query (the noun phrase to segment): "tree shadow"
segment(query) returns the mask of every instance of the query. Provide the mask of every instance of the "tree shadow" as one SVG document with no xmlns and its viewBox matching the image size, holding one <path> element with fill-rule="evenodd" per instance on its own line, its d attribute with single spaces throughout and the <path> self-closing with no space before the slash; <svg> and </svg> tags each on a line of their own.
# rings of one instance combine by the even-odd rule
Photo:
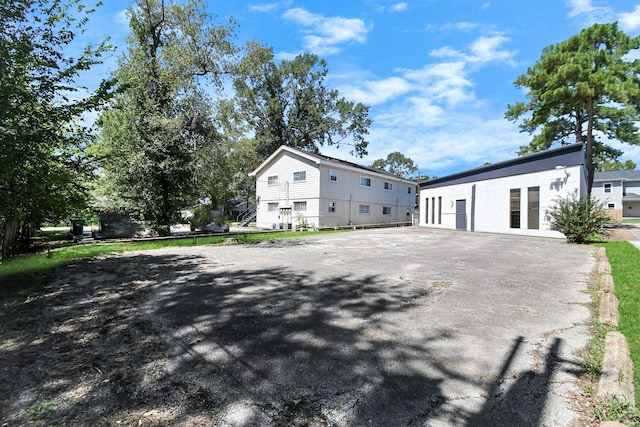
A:
<svg viewBox="0 0 640 427">
<path fill-rule="evenodd" d="M 505 380 L 504 386 L 494 381 L 487 390 L 487 399 L 480 412 L 469 415 L 466 425 L 471 426 L 491 426 L 502 425 L 525 426 L 538 426 L 543 425 L 543 417 L 554 376 L 562 369 L 570 369 L 576 377 L 582 373 L 579 367 L 563 368 L 562 364 L 574 365 L 574 362 L 562 359 L 560 353 L 562 342 L 561 338 L 555 338 L 548 349 L 542 369 L 537 371 L 531 370 L 522 371 L 517 376 L 517 380 L 510 386 L 506 376 L 512 362 L 518 352 L 525 337 L 519 337 L 514 343 L 511 352 L 504 362 L 499 377 Z"/>
<path fill-rule="evenodd" d="M 40 420 L 53 424 L 62 420 L 72 424 L 119 423 L 125 425 L 224 425 L 253 426 L 266 425 L 428 425 L 431 419 L 450 419 L 452 425 L 540 425 L 553 374 L 558 368 L 560 339 L 549 348 L 543 373 L 521 372 L 517 381 L 506 390 L 495 381 L 485 388 L 486 402 L 480 412 L 467 411 L 457 412 L 449 405 L 442 386 L 445 379 L 481 383 L 483 379 L 473 378 L 435 359 L 425 360 L 424 355 L 440 340 L 451 340 L 448 330 L 430 331 L 430 339 L 415 346 L 401 345 L 392 337 L 383 335 L 385 315 L 412 311 L 416 299 L 430 297 L 430 290 L 391 286 L 380 277 L 369 275 L 316 275 L 281 267 L 257 269 L 235 268 L 203 257 L 136 254 L 96 260 L 74 266 L 80 273 L 48 286 L 38 298 L 3 313 L 25 321 L 8 328 L 0 353 L 4 361 L 0 379 L 1 412 L 12 416 L 1 421 L 24 424 L 31 421 L 28 409 L 38 403 L 53 403 Z M 521 345 L 516 341 L 498 376 L 503 379 Z"/>
</svg>

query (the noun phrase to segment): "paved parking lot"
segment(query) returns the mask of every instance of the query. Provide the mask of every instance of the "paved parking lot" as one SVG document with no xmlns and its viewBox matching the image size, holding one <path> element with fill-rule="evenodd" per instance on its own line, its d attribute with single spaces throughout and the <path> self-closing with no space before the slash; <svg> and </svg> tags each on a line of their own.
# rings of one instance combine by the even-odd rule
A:
<svg viewBox="0 0 640 427">
<path fill-rule="evenodd" d="M 589 341 L 590 299 L 586 286 L 596 262 L 589 247 L 570 245 L 561 240 L 408 228 L 396 228 L 322 235 L 306 234 L 304 238 L 251 245 L 201 247 L 155 251 L 157 282 L 143 309 L 175 342 L 167 368 L 172 375 L 192 375 L 213 395 L 222 396 L 213 412 L 221 425 L 375 425 L 380 426 L 423 425 L 435 426 L 470 425 L 569 426 L 578 419 L 572 408 L 572 395 L 580 391 L 575 382 L 580 370 L 578 353 Z"/>
</svg>

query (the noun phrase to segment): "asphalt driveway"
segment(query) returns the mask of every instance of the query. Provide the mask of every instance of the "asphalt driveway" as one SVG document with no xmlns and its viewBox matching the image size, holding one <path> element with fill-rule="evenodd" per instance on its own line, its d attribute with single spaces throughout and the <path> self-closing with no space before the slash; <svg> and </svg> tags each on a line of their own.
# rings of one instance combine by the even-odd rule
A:
<svg viewBox="0 0 640 427">
<path fill-rule="evenodd" d="M 119 254 L 68 266 L 36 296 L 21 304 L 7 306 L 0 341 L 0 425 L 18 425 L 257 426 L 559 426 L 586 425 L 576 407 L 580 369 L 579 352 L 589 341 L 590 295 L 586 288 L 596 262 L 589 247 L 569 245 L 559 240 L 488 234 L 396 228 L 330 234 L 302 233 L 300 238 L 251 245 L 205 246 Z"/>
<path fill-rule="evenodd" d="M 578 353 L 589 340 L 590 296 L 585 290 L 595 263 L 591 249 L 557 240 L 502 235 L 461 233 L 408 228 L 349 232 L 253 245 L 206 247 L 158 251 L 158 257 L 176 252 L 182 261 L 169 272 L 165 271 L 144 309 L 176 341 L 166 370 L 176 374 L 198 371 L 202 386 L 221 399 L 213 410 L 220 425 L 427 425 L 431 426 L 470 425 L 570 425 L 577 419 L 571 403 L 580 369 Z"/>
</svg>

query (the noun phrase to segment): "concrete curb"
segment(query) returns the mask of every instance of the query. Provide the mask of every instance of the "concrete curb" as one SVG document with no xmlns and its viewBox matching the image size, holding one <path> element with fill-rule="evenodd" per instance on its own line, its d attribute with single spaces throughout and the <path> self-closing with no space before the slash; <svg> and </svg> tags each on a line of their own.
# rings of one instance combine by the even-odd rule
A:
<svg viewBox="0 0 640 427">
<path fill-rule="evenodd" d="M 607 395 L 614 395 L 625 400 L 635 406 L 634 390 L 632 380 L 632 365 L 630 360 L 628 346 L 624 335 L 616 331 L 612 331 L 607 334 L 605 344 L 605 352 L 601 375 L 598 387 L 598 394 L 601 398 Z"/>
<path fill-rule="evenodd" d="M 606 334 L 604 357 L 601 376 L 598 385 L 597 396 L 603 398 L 609 395 L 614 395 L 628 402 L 635 407 L 635 397 L 633 383 L 633 371 L 627 341 L 623 334 L 617 331 L 612 331 Z M 613 293 L 614 289 L 614 282 L 611 274 L 611 266 L 606 256 L 605 248 L 599 248 L 596 253 L 599 259 L 598 272 L 602 274 L 600 284 L 601 300 L 599 321 L 617 327 L 619 321 L 618 300 Z M 612 424 L 604 423 L 600 426 L 614 426 L 619 424 Z"/>
</svg>

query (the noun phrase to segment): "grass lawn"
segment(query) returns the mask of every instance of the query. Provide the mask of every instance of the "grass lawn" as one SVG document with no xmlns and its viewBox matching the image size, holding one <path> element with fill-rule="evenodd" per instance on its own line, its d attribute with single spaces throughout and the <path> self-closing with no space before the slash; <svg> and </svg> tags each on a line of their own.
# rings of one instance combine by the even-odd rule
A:
<svg viewBox="0 0 640 427">
<path fill-rule="evenodd" d="M 640 398 L 640 250 L 630 243 L 622 241 L 611 241 L 600 245 L 606 248 L 606 253 L 612 268 L 612 274 L 615 285 L 615 294 L 619 301 L 619 331 L 625 335 L 629 346 L 634 369 L 634 385 L 637 402 Z"/>
<path fill-rule="evenodd" d="M 215 244 L 221 243 L 224 239 L 233 238 L 249 243 L 256 243 L 261 241 L 294 237 L 299 237 L 307 233 L 301 232 L 279 232 L 235 234 L 227 234 L 212 236 L 194 237 L 160 240 L 137 241 L 125 243 L 81 244 L 59 248 L 43 252 L 18 256 L 0 264 L 0 295 L 7 291 L 21 289 L 30 290 L 43 284 L 48 276 L 55 268 L 71 264 L 80 259 L 129 251 L 148 250 L 170 247 L 176 247 Z M 328 231 L 313 232 L 318 233 L 336 232 L 332 230 Z"/>
<path fill-rule="evenodd" d="M 640 218 L 626 218 L 622 220 L 622 223 L 640 223 Z"/>
</svg>

